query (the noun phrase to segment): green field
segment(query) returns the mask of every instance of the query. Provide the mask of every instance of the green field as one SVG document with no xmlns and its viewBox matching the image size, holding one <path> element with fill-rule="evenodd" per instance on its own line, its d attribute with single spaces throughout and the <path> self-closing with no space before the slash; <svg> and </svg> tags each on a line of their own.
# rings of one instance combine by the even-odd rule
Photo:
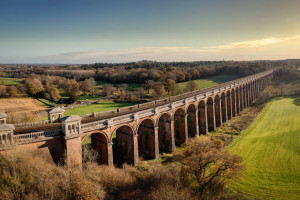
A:
<svg viewBox="0 0 300 200">
<path fill-rule="evenodd" d="M 66 111 L 65 114 L 66 116 L 73 115 L 83 115 L 95 112 L 99 112 L 111 110 L 118 108 L 134 105 L 135 104 L 129 103 L 116 103 L 112 101 L 108 101 L 106 100 L 98 103 L 92 104 L 87 105 L 83 106 L 76 107 Z"/>
<path fill-rule="evenodd" d="M 102 88 L 104 88 L 102 87 L 106 84 L 109 84 L 113 86 L 114 87 L 118 88 L 119 85 L 123 85 L 122 84 L 109 82 L 103 81 L 97 81 L 96 84 L 97 87 Z M 142 84 L 134 83 L 125 83 L 123 84 L 127 84 L 128 87 L 127 90 L 132 91 L 136 90 L 137 89 L 142 87 Z"/>
<path fill-rule="evenodd" d="M 230 81 L 236 79 L 240 78 L 239 77 L 235 75 L 228 75 L 224 74 L 226 75 L 220 75 L 211 77 L 206 79 L 202 79 L 194 80 L 197 84 L 199 89 L 201 89 L 209 87 L 225 82 Z M 182 89 L 186 88 L 188 82 L 181 82 L 183 83 L 178 83 L 178 86 L 180 90 L 184 90 Z"/>
<path fill-rule="evenodd" d="M 300 97 L 296 98 L 278 98 L 268 103 L 263 111 L 250 127 L 243 132 L 228 148 L 235 153 L 243 157 L 243 162 L 246 168 L 239 182 L 231 186 L 233 189 L 241 192 L 254 199 L 300 199 Z"/>
<path fill-rule="evenodd" d="M 98 100 L 104 97 L 93 95 L 83 95 L 83 94 L 79 96 L 79 100 L 82 101 L 91 101 Z"/>
<path fill-rule="evenodd" d="M 15 78 L 6 78 L 0 77 L 0 85 L 16 85 L 20 82 L 24 80 L 23 79 Z"/>
</svg>

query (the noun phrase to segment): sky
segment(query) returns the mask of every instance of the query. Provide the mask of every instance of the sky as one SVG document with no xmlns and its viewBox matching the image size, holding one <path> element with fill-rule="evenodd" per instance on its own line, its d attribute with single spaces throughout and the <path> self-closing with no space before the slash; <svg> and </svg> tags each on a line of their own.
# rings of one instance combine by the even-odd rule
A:
<svg viewBox="0 0 300 200">
<path fill-rule="evenodd" d="M 110 0 L 106 1 L 98 0 L 0 0 L 0 63 L 24 63 L 75 64 L 103 62 L 118 63 L 144 60 L 163 61 L 190 61 L 213 60 L 270 60 L 300 58 L 300 0 L 147 0 Z"/>
</svg>

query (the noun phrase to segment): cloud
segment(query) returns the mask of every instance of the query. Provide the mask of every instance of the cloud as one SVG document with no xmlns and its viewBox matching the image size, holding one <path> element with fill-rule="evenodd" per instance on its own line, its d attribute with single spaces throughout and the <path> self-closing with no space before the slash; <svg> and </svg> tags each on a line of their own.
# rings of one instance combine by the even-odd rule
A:
<svg viewBox="0 0 300 200">
<path fill-rule="evenodd" d="M 296 35 L 291 37 L 280 38 L 272 37 L 258 40 L 246 41 L 232 43 L 226 44 L 228 45 L 223 45 L 211 47 L 209 48 L 222 49 L 228 49 L 245 48 L 249 48 L 263 46 L 275 44 L 282 42 L 296 39 L 300 39 L 300 35 Z"/>
<path fill-rule="evenodd" d="M 193 47 L 147 47 L 127 49 L 107 51 L 93 51 L 73 52 L 63 53 L 55 55 L 38 57 L 26 58 L 14 60 L 6 60 L 5 63 L 61 63 L 59 64 L 68 63 L 79 63 L 77 64 L 85 63 L 108 62 L 129 62 L 143 60 L 168 61 L 185 61 L 208 60 L 235 59 L 255 59 L 255 51 L 257 47 L 268 46 L 294 40 L 300 39 L 300 35 L 294 35 L 296 36 L 280 38 L 273 37 L 256 40 L 236 42 L 217 46 Z M 262 59 L 261 55 L 257 53 L 256 58 Z M 239 48 L 239 52 L 233 51 Z M 269 54 L 275 51 L 271 50 Z"/>
<path fill-rule="evenodd" d="M 226 45 L 216 46 L 211 48 L 222 49 L 229 49 L 244 48 L 248 48 L 262 46 L 274 44 L 278 43 L 283 41 L 283 39 L 272 37 L 274 38 L 268 38 L 259 40 L 247 41 L 231 43 Z"/>
</svg>

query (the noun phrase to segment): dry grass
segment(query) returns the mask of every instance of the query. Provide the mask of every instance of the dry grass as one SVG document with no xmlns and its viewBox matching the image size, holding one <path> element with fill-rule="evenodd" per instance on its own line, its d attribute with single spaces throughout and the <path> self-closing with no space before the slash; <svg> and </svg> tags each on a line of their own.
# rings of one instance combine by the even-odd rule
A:
<svg viewBox="0 0 300 200">
<path fill-rule="evenodd" d="M 45 107 L 40 104 L 37 100 L 30 98 L 12 98 L 8 99 L 4 98 L 6 99 L 0 99 L 0 112 L 11 113 L 19 113 L 31 111 L 36 111 L 45 110 Z"/>
<path fill-rule="evenodd" d="M 248 108 L 242 112 L 238 114 L 238 116 L 223 124 L 219 127 L 213 132 L 209 133 L 212 135 L 219 134 L 221 134 L 238 135 L 250 125 L 252 125 L 251 124 L 261 112 L 265 105 L 266 104 L 259 104 L 261 105 L 252 106 Z M 228 135 L 223 137 L 231 137 L 229 136 Z"/>
<path fill-rule="evenodd" d="M 46 108 L 40 103 L 36 100 L 31 98 L 13 98 L 7 99 L 9 98 L 3 98 L 5 99 L 0 99 L 0 113 L 7 113 L 8 115 L 8 123 L 19 123 L 37 120 L 41 119 L 46 116 L 44 111 Z"/>
<path fill-rule="evenodd" d="M 0 199 L 10 200 L 13 199 L 48 199 L 52 200 L 57 199 L 65 200 L 70 199 L 81 199 L 79 200 L 89 199 L 93 200 L 105 198 L 105 193 L 101 185 L 95 185 L 87 179 L 85 179 L 80 171 L 71 166 L 67 168 L 48 163 L 41 158 L 36 156 L 32 156 L 20 151 L 10 151 L 0 156 L 0 170 L 1 174 L 0 179 Z"/>
</svg>

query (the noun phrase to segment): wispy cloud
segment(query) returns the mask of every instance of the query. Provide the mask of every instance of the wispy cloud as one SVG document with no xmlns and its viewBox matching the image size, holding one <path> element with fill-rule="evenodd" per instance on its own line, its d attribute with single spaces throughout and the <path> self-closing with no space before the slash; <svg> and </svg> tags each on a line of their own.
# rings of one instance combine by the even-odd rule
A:
<svg viewBox="0 0 300 200">
<path fill-rule="evenodd" d="M 296 36 L 280 38 L 274 37 L 266 38 L 258 40 L 246 41 L 230 43 L 226 45 L 214 46 L 209 48 L 218 49 L 228 49 L 245 48 L 249 48 L 263 46 L 275 44 L 282 42 L 296 39 L 300 39 L 300 35 L 294 35 Z"/>
<path fill-rule="evenodd" d="M 236 59 L 233 54 L 231 50 L 240 49 L 254 49 L 255 47 L 259 47 L 277 44 L 287 41 L 298 40 L 300 39 L 300 35 L 296 35 L 291 37 L 285 37 L 281 38 L 275 37 L 266 38 L 257 40 L 236 42 L 223 45 L 215 46 L 193 47 L 147 47 L 127 49 L 110 51 L 91 51 L 75 52 L 63 53 L 55 55 L 38 57 L 28 58 L 6 61 L 8 63 L 12 62 L 29 63 L 84 63 L 107 62 L 126 62 L 144 60 L 169 61 L 188 61 L 199 60 L 222 59 L 226 58 L 231 59 Z M 261 58 L 259 54 L 257 57 Z M 247 57 L 247 55 L 243 55 Z"/>
</svg>

